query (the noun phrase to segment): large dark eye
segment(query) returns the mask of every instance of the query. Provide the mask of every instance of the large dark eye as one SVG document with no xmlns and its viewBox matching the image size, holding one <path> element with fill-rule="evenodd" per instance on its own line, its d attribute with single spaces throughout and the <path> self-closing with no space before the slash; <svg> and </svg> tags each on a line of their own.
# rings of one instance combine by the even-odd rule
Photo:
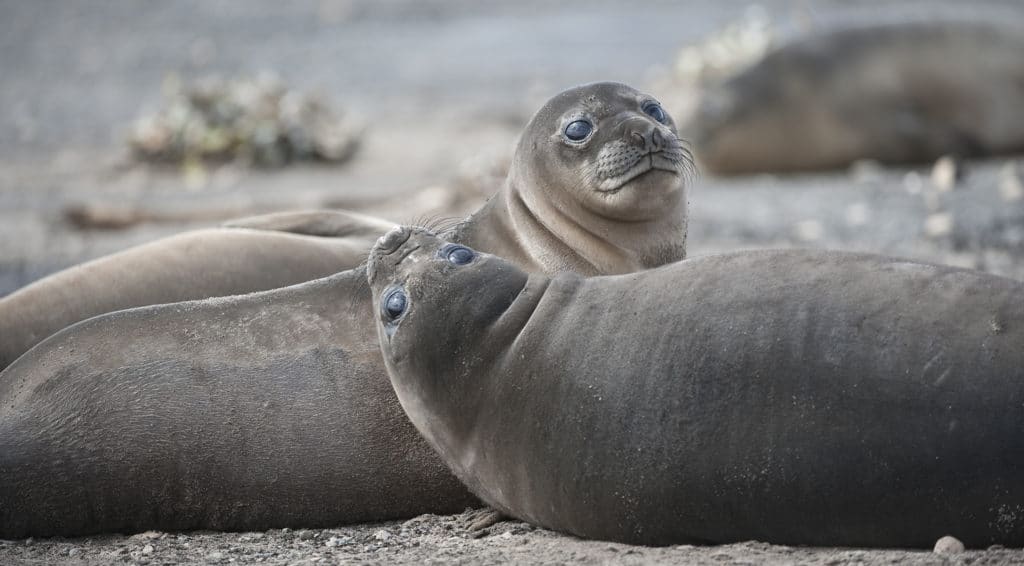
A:
<svg viewBox="0 0 1024 566">
<path fill-rule="evenodd" d="M 451 244 L 441 249 L 439 254 L 452 264 L 457 265 L 464 265 L 469 263 L 475 258 L 475 252 L 467 247 L 454 244 Z"/>
<path fill-rule="evenodd" d="M 593 129 L 592 124 L 586 120 L 576 120 L 567 125 L 564 131 L 565 137 L 570 140 L 576 142 L 582 141 L 589 136 Z"/>
<path fill-rule="evenodd" d="M 642 108 L 644 112 L 656 120 L 661 123 L 666 123 L 667 119 L 667 115 L 659 104 L 655 102 L 646 102 Z"/>
<path fill-rule="evenodd" d="M 393 321 L 402 316 L 406 311 L 408 304 L 408 300 L 406 294 L 402 288 L 392 290 L 386 294 L 382 302 L 382 307 L 383 313 L 387 316 L 389 320 Z"/>
</svg>

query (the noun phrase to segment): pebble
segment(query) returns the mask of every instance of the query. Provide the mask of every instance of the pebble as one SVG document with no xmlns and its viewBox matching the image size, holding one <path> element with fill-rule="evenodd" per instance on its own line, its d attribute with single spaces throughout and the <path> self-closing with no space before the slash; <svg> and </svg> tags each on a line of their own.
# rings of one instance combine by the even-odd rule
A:
<svg viewBox="0 0 1024 566">
<path fill-rule="evenodd" d="M 222 560 L 224 556 L 222 552 L 216 551 L 207 555 L 207 560 L 216 562 Z"/>
<path fill-rule="evenodd" d="M 154 552 L 154 548 L 152 545 L 148 544 L 143 547 L 141 551 L 143 555 L 149 555 L 153 553 Z"/>
<path fill-rule="evenodd" d="M 866 159 L 862 159 L 854 162 L 849 169 L 849 173 L 855 182 L 861 184 L 878 182 L 882 180 L 884 173 L 883 167 L 876 161 Z"/>
<path fill-rule="evenodd" d="M 919 174 L 915 171 L 910 171 L 904 175 L 903 181 L 903 185 L 906 191 L 910 194 L 917 194 L 921 193 L 924 184 Z"/>
<path fill-rule="evenodd" d="M 324 543 L 326 547 L 330 547 L 332 548 L 352 544 L 353 540 L 351 537 L 342 537 L 332 536 Z"/>
<path fill-rule="evenodd" d="M 931 182 L 939 192 L 949 192 L 955 188 L 960 172 L 960 168 L 957 162 L 952 156 L 946 155 L 938 159 L 933 166 L 931 173 Z"/>
<path fill-rule="evenodd" d="M 961 553 L 965 551 L 965 548 L 963 543 L 955 537 L 947 535 L 939 539 L 936 543 L 933 550 L 934 553 L 943 554 L 950 554 Z"/>
<path fill-rule="evenodd" d="M 300 540 L 311 540 L 315 538 L 315 534 L 309 530 L 301 530 L 297 532 L 297 538 Z"/>
<path fill-rule="evenodd" d="M 858 227 L 866 225 L 869 222 L 871 215 L 870 209 L 866 202 L 858 202 L 848 206 L 845 211 L 845 220 L 848 226 L 853 227 Z"/>
<path fill-rule="evenodd" d="M 999 192 L 1004 202 L 1015 202 L 1024 198 L 1024 185 L 1014 163 L 1009 161 L 1001 168 L 999 176 Z"/>
<path fill-rule="evenodd" d="M 925 234 L 929 237 L 935 238 L 948 235 L 952 231 L 953 225 L 953 216 L 949 213 L 936 213 L 928 216 L 925 221 L 924 228 Z"/>
<path fill-rule="evenodd" d="M 135 534 L 128 538 L 131 540 L 154 540 L 158 539 L 162 537 L 164 533 L 157 531 L 151 531 L 153 530 Z"/>
<path fill-rule="evenodd" d="M 374 532 L 374 538 L 381 541 L 385 542 L 391 539 L 392 537 L 391 533 L 386 530 L 382 529 Z"/>
<path fill-rule="evenodd" d="M 821 222 L 814 220 L 805 220 L 796 223 L 794 227 L 795 236 L 799 240 L 805 242 L 819 241 L 824 234 L 824 228 Z"/>
</svg>

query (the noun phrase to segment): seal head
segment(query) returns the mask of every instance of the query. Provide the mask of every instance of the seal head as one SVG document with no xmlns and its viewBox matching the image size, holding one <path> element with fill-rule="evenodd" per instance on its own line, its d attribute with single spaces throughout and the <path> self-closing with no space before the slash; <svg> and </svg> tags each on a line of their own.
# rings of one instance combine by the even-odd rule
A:
<svg viewBox="0 0 1024 566">
<path fill-rule="evenodd" d="M 523 294 L 531 279 L 529 275 L 496 256 L 476 251 L 460 244 L 445 241 L 423 228 L 399 226 L 380 238 L 372 250 L 368 262 L 368 279 L 373 292 L 378 331 L 386 364 L 392 376 L 412 374 L 405 367 L 416 367 L 416 375 L 431 376 L 429 381 L 392 382 L 406 413 L 423 416 L 413 422 L 439 419 L 435 413 L 427 420 L 425 407 L 434 406 L 443 399 L 466 398 L 466 385 L 450 379 L 451 371 L 444 368 L 455 358 L 468 365 L 482 363 L 484 357 L 472 353 L 479 347 L 480 333 L 473 330 L 482 327 L 507 326 L 511 306 L 515 303 L 517 310 L 523 310 Z M 445 446 L 435 440 L 430 430 L 421 430 L 437 451 L 449 453 Z M 440 326 L 430 321 L 444 321 L 442 327 L 453 331 L 424 334 L 424 329 Z M 485 292 L 466 293 L 456 290 L 486 286 Z M 429 335 L 430 347 L 423 347 L 423 337 Z M 450 422 L 436 430 L 452 430 Z M 417 331 L 402 332 L 405 326 L 415 327 Z M 450 301 L 436 299 L 450 294 Z M 457 419 L 457 411 L 448 413 Z"/>
<path fill-rule="evenodd" d="M 535 192 L 556 184 L 569 190 L 551 191 L 546 196 L 568 211 L 580 208 L 607 218 L 623 221 L 642 221 L 657 218 L 676 207 L 683 196 L 687 175 L 692 172 L 692 156 L 678 136 L 675 123 L 655 98 L 621 83 L 603 82 L 580 86 L 563 92 L 551 99 L 532 119 L 521 138 L 516 154 L 516 161 L 529 160 L 529 165 L 514 163 L 512 169 L 513 181 L 528 201 L 538 197 Z"/>
<path fill-rule="evenodd" d="M 684 259 L 687 210 L 686 193 L 693 166 L 692 155 L 678 136 L 674 121 L 655 98 L 620 83 L 602 82 L 575 87 L 554 96 L 532 117 L 519 140 L 503 190 L 471 219 L 475 221 L 451 237 L 458 241 L 472 241 L 476 247 L 512 261 L 531 272 L 572 271 L 587 275 L 631 272 Z"/>
</svg>

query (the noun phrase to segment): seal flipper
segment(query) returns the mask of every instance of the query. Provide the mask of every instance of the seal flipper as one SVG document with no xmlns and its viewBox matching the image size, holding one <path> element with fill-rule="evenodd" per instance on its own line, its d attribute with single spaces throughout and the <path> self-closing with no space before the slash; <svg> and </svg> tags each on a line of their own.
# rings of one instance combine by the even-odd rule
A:
<svg viewBox="0 0 1024 566">
<path fill-rule="evenodd" d="M 481 531 L 501 522 L 516 519 L 498 510 L 488 507 L 478 509 L 468 509 L 463 515 L 462 520 L 466 523 L 466 527 L 469 531 L 474 532 Z"/>
<path fill-rule="evenodd" d="M 311 210 L 273 213 L 236 219 L 225 222 L 221 226 L 225 228 L 245 228 L 257 230 L 278 231 L 304 235 L 326 237 L 376 237 L 388 231 L 396 224 L 383 219 L 344 210 Z"/>
</svg>

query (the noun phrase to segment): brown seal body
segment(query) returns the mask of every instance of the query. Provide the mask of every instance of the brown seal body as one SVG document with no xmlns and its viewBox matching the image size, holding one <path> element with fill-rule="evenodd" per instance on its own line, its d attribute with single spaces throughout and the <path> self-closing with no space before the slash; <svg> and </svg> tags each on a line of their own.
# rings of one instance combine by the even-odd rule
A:
<svg viewBox="0 0 1024 566">
<path fill-rule="evenodd" d="M 797 40 L 768 54 L 762 61 L 704 93 L 698 109 L 682 130 L 698 147 L 698 159 L 705 170 L 725 174 L 811 170 L 844 167 L 862 158 L 891 163 L 924 162 L 949 154 L 965 157 L 1020 153 L 1024 148 L 1024 74 L 1024 28 L 980 22 L 938 21 L 898 23 L 842 29 Z"/>
<path fill-rule="evenodd" d="M 691 259 L 640 273 L 608 277 L 530 275 L 507 261 L 446 242 L 422 230 L 397 228 L 373 248 L 368 265 L 384 359 L 397 394 L 409 417 L 459 477 L 487 503 L 517 518 L 582 537 L 660 545 L 699 541 L 719 543 L 754 540 L 785 544 L 840 546 L 928 547 L 950 533 L 971 546 L 1024 545 L 1024 283 L 984 273 L 869 255 L 819 251 L 745 252 Z"/>
<path fill-rule="evenodd" d="M 296 213 L 280 213 L 240 219 L 225 227 L 191 231 L 138 246 L 55 273 L 0 299 L 0 369 L 4 368 L 34 345 L 63 328 L 96 315 L 134 307 L 247 293 L 282 287 L 323 277 L 359 265 L 377 237 L 392 227 L 392 223 L 360 214 L 342 211 L 316 211 Z"/>
<path fill-rule="evenodd" d="M 370 293 L 363 270 L 356 270 L 286 288 L 251 295 L 138 308 L 92 318 L 62 331 L 34 347 L 0 375 L 0 538 L 82 534 L 91 532 L 207 528 L 244 531 L 289 526 L 318 526 L 458 511 L 474 500 L 409 423 L 392 391 L 378 348 Z M 484 208 L 453 230 L 453 237 L 510 258 L 533 271 L 624 272 L 682 258 L 685 251 L 687 154 L 676 139 L 673 125 L 651 98 L 621 84 L 600 83 L 567 90 L 547 103 L 524 130 L 506 186 Z M 579 141 L 562 139 L 569 123 L 590 120 L 590 132 Z M 612 239 L 627 229 L 635 237 L 620 245 Z M 528 170 L 543 166 L 544 179 Z M 574 135 L 588 129 L 577 123 Z"/>
</svg>

